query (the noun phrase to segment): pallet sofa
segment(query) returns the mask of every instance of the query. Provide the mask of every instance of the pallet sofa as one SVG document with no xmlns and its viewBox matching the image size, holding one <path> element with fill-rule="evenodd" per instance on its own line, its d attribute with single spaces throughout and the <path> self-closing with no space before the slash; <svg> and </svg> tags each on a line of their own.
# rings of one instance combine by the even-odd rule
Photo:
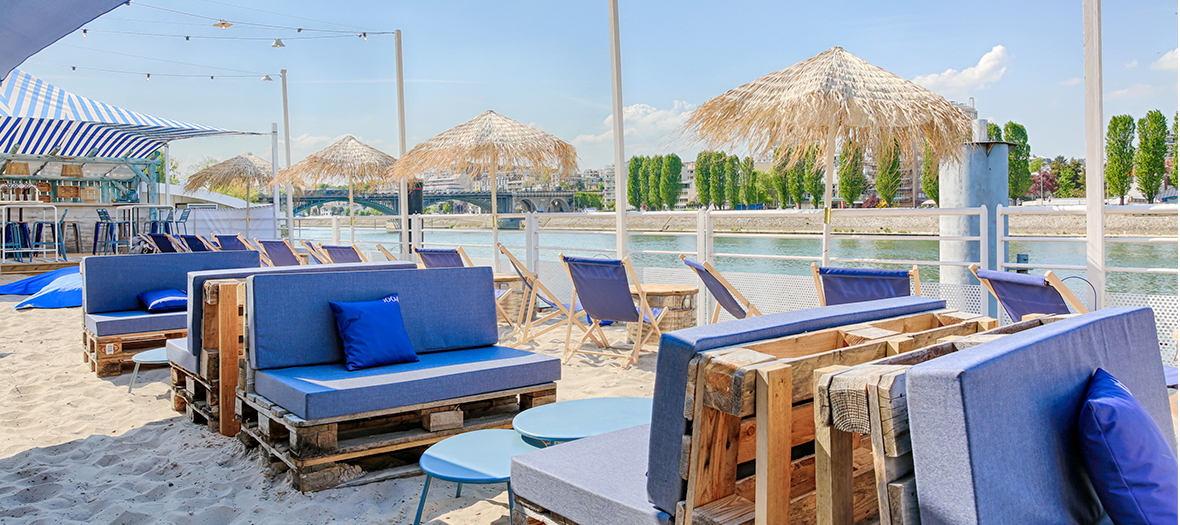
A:
<svg viewBox="0 0 1180 525">
<path fill-rule="evenodd" d="M 187 331 L 187 313 L 177 312 L 152 314 L 144 309 L 138 298 L 141 292 L 165 289 L 186 289 L 188 272 L 236 268 L 258 268 L 260 264 L 258 252 L 200 252 L 190 253 L 97 256 L 84 258 L 80 264 L 83 281 L 84 360 L 100 378 L 121 374 L 122 363 L 141 351 L 165 346 L 166 340 L 184 337 Z"/>
<path fill-rule="evenodd" d="M 862 362 L 887 353 L 892 338 L 900 346 L 899 334 L 911 324 L 931 338 L 942 332 L 973 329 L 979 317 L 944 310 L 945 301 L 914 296 L 767 315 L 677 331 L 663 335 L 658 356 L 651 424 L 593 437 L 515 457 L 512 463 L 512 481 L 517 506 L 532 520 L 550 524 L 644 524 L 744 523 L 745 516 L 753 520 L 755 492 L 778 486 L 778 496 L 756 498 L 763 509 L 777 501 L 779 517 L 792 511 L 815 518 L 816 495 L 804 496 L 792 509 L 792 468 L 805 473 L 809 461 L 810 395 L 795 396 L 795 390 L 810 391 L 810 369 L 828 364 Z M 755 384 L 767 380 L 773 387 L 769 399 L 754 401 Z M 780 345 L 773 355 L 753 351 L 757 343 Z M 774 443 L 792 452 L 772 454 L 762 448 Z M 939 312 L 947 314 L 950 325 L 943 327 L 936 317 Z M 806 412 L 792 428 L 795 411 Z M 791 365 L 800 369 L 792 380 Z M 805 489 L 806 480 L 800 480 L 798 489 Z"/>
<path fill-rule="evenodd" d="M 305 492 L 420 473 L 413 464 L 403 471 L 365 474 L 357 462 L 382 459 L 389 453 L 428 445 L 455 434 L 484 428 L 511 428 L 511 418 L 522 409 L 555 401 L 561 366 L 557 358 L 496 345 L 498 337 L 491 268 L 469 268 L 278 274 L 259 274 L 248 277 L 245 291 L 249 341 L 236 399 L 236 416 L 241 425 L 239 440 L 262 446 L 275 468 L 292 470 L 295 487 Z M 374 300 L 397 292 L 408 334 L 420 361 L 351 371 L 344 367 L 342 347 L 328 302 Z"/>
<path fill-rule="evenodd" d="M 172 368 L 172 400 L 174 410 L 185 413 L 192 422 L 206 425 L 226 436 L 236 435 L 238 429 L 233 410 L 238 374 L 238 364 L 246 320 L 238 305 L 244 305 L 245 278 L 258 274 L 270 274 L 363 271 L 417 268 L 412 262 L 385 262 L 242 268 L 193 272 L 188 275 L 187 337 L 167 340 L 167 354 Z M 234 296 L 225 315 L 219 315 L 221 295 Z M 223 332 L 227 339 L 221 340 Z M 224 345 L 227 351 L 220 352 Z"/>
</svg>

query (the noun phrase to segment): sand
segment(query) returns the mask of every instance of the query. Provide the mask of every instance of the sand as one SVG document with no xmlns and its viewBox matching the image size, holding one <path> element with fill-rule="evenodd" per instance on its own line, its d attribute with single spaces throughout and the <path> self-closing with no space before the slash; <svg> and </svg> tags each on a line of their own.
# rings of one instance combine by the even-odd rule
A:
<svg viewBox="0 0 1180 525">
<path fill-rule="evenodd" d="M 236 439 L 215 434 L 172 411 L 168 395 L 169 373 L 165 367 L 141 370 L 134 393 L 127 393 L 130 371 L 116 378 L 97 378 L 82 361 L 82 321 L 80 308 L 18 312 L 11 309 L 18 296 L 0 296 L 0 523 L 186 524 L 259 523 L 412 523 L 423 484 L 422 476 L 307 494 L 292 490 L 288 473 L 272 475 L 256 450 L 248 450 Z M 655 354 L 644 353 L 639 364 L 621 373 L 616 360 L 578 355 L 565 365 L 558 389 L 559 400 L 609 396 L 651 397 L 654 380 Z M 507 493 L 503 485 L 464 486 L 462 498 L 453 498 L 455 485 L 435 480 L 425 510 L 423 524 L 508 524 Z M 522 348 L 559 356 L 565 330 L 553 330 L 542 343 Z M 613 342 L 625 337 L 621 328 L 606 327 Z M 24 276 L 0 276 L 1 285 Z"/>
</svg>

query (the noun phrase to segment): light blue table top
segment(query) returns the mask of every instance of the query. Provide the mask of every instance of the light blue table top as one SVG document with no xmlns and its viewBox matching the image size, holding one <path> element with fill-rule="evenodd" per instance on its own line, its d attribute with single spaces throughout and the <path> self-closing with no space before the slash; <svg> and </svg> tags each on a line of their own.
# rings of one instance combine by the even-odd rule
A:
<svg viewBox="0 0 1180 525">
<path fill-rule="evenodd" d="M 138 353 L 133 356 L 132 357 L 133 362 L 144 364 L 166 364 L 170 361 L 167 356 L 167 352 L 166 347 L 163 347 Z"/>
<path fill-rule="evenodd" d="M 557 441 L 569 441 L 623 429 L 651 422 L 652 400 L 647 398 L 609 397 L 584 399 L 560 402 L 528 409 L 516 416 L 513 421 L 513 428 L 521 434 L 533 439 L 550 442 Z"/>
<path fill-rule="evenodd" d="M 452 482 L 483 484 L 509 481 L 510 475 L 511 457 L 536 450 L 540 448 L 528 442 L 516 431 L 507 429 L 489 429 L 464 433 L 450 437 L 431 446 L 421 457 L 419 461 L 420 468 L 430 476 Z"/>
</svg>

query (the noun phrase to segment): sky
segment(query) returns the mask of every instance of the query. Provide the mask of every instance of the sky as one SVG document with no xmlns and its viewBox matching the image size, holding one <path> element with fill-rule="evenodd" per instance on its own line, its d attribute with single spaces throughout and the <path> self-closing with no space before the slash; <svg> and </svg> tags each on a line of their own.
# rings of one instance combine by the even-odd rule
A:
<svg viewBox="0 0 1180 525">
<path fill-rule="evenodd" d="M 600 168 L 614 161 L 607 1 L 363 1 L 265 0 L 246 2 L 211 0 L 150 0 L 121 6 L 30 58 L 20 68 L 68 91 L 142 113 L 235 130 L 269 132 L 273 122 L 282 125 L 281 69 L 288 69 L 292 164 L 347 134 L 395 156 L 399 156 L 393 35 L 371 34 L 365 40 L 352 33 L 402 30 L 408 148 L 490 109 L 575 144 L 581 169 Z M 619 0 L 626 156 L 675 153 L 690 161 L 699 149 L 672 139 L 677 128 L 697 105 L 730 89 L 813 56 L 835 46 L 958 102 L 974 97 L 980 118 L 1026 125 L 1033 156 L 1084 156 L 1082 30 L 1082 1 L 905 2 L 659 1 Z M 1104 111 L 1107 117 L 1128 113 L 1138 119 L 1159 108 L 1171 121 L 1177 110 L 1177 5 L 1175 1 L 1139 0 L 1103 3 Z M 270 159 L 270 136 L 236 136 L 175 141 L 170 150 L 186 174 L 206 158 L 223 160 L 247 151 Z M 152 36 L 148 34 L 243 38 L 211 39 Z M 212 26 L 218 18 L 237 23 L 225 30 Z M 333 30 L 347 33 L 298 32 L 293 28 Z M 271 48 L 273 38 L 282 38 L 287 47 Z"/>
</svg>

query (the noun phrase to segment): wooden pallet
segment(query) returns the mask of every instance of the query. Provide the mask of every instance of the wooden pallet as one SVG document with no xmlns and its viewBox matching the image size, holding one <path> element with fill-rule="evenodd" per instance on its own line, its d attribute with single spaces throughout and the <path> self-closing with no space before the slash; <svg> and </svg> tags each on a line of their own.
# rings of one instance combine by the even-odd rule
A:
<svg viewBox="0 0 1180 525">
<path fill-rule="evenodd" d="M 83 336 L 84 351 L 83 362 L 89 364 L 90 370 L 96 373 L 98 377 L 108 377 L 121 375 L 124 362 L 130 364 L 131 357 L 140 352 L 165 346 L 168 339 L 182 338 L 187 335 L 187 329 L 127 334 L 112 336 L 96 336 L 85 330 Z"/>
<path fill-rule="evenodd" d="M 455 434 L 490 428 L 511 428 L 513 417 L 522 410 L 554 402 L 556 398 L 556 383 L 545 384 L 353 415 L 305 421 L 258 395 L 240 390 L 236 402 L 236 414 L 242 428 L 238 436 L 247 445 L 260 445 L 271 459 L 272 466 L 281 470 L 290 469 L 294 472 L 293 481 L 298 490 L 306 492 L 334 488 L 346 483 L 354 486 L 358 480 L 368 482 L 389 479 L 389 474 L 365 475 L 358 462 L 435 443 Z M 415 468 L 392 473 L 398 477 L 420 473 Z"/>
<path fill-rule="evenodd" d="M 239 430 L 239 423 L 235 417 L 234 408 L 239 375 L 239 364 L 245 343 L 245 281 L 238 279 L 207 280 L 203 286 L 202 348 L 199 355 L 199 368 L 203 373 L 199 376 L 175 365 L 172 366 L 174 410 L 185 412 L 192 422 L 209 425 L 210 429 L 226 436 L 235 436 Z"/>
<path fill-rule="evenodd" d="M 909 431 L 908 410 L 905 395 L 905 374 L 909 367 L 948 354 L 1071 316 L 1072 315 L 1035 316 L 1020 322 L 969 335 L 943 337 L 924 347 L 854 366 L 834 366 L 816 370 L 815 397 L 818 402 L 815 421 L 817 435 L 825 435 L 833 452 L 824 457 L 816 483 L 830 493 L 830 510 L 833 524 L 852 524 L 848 515 L 858 496 L 849 491 L 848 479 L 854 475 L 849 465 L 849 454 L 840 447 L 854 436 L 869 434 L 874 470 L 873 488 L 882 525 L 915 525 L 920 522 Z"/>
<path fill-rule="evenodd" d="M 689 363 L 684 417 L 690 420 L 690 433 L 685 435 L 680 471 L 688 486 L 685 500 L 677 506 L 676 524 L 707 524 L 834 523 L 830 510 L 832 494 L 816 482 L 831 457 L 847 455 L 850 472 L 843 487 L 854 496 L 847 523 L 860 522 L 877 512 L 874 470 L 868 442 L 855 437 L 833 442 L 823 428 L 816 428 L 813 401 L 816 370 L 833 365 L 854 365 L 911 350 L 941 338 L 968 335 L 996 326 L 995 319 L 949 310 L 939 310 L 806 333 L 697 354 Z M 739 465 L 754 463 L 754 474 L 739 478 Z"/>
</svg>

